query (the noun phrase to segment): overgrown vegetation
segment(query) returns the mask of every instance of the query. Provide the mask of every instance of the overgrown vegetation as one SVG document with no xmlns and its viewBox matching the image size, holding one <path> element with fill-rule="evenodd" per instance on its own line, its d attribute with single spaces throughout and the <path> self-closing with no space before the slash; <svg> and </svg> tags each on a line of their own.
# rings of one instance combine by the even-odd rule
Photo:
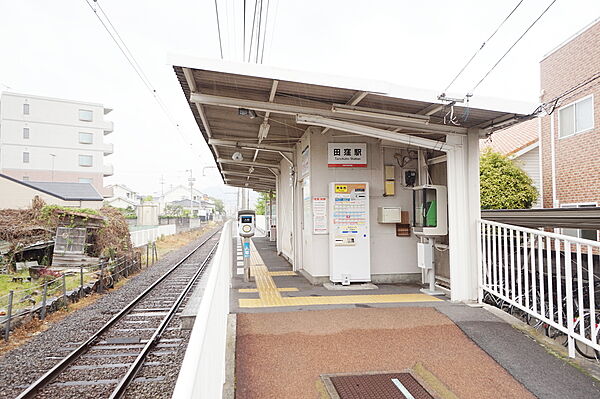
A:
<svg viewBox="0 0 600 399">
<path fill-rule="evenodd" d="M 38 196 L 32 202 L 32 207 L 28 209 L 8 209 L 0 210 L 0 240 L 10 242 L 9 255 L 5 261 L 12 263 L 14 259 L 12 255 L 21 248 L 37 242 L 53 240 L 58 226 L 72 227 L 86 227 L 91 220 L 98 228 L 94 230 L 92 239 L 93 243 L 89 255 L 96 256 L 108 254 L 120 255 L 130 251 L 132 247 L 127 223 L 121 212 L 116 208 L 108 206 L 104 207 L 99 210 L 64 207 L 52 205 L 47 205 Z"/>
<path fill-rule="evenodd" d="M 126 207 L 127 208 L 114 207 L 110 205 L 105 205 L 105 207 L 112 207 L 119 210 L 123 215 L 126 219 L 136 219 L 137 217 L 136 210 L 134 207 L 130 206 Z"/>
<path fill-rule="evenodd" d="M 488 148 L 480 157 L 480 185 L 481 205 L 482 209 L 526 209 L 531 207 L 538 197 L 538 192 L 531 179 L 514 161 L 503 155 L 493 151 Z"/>
</svg>

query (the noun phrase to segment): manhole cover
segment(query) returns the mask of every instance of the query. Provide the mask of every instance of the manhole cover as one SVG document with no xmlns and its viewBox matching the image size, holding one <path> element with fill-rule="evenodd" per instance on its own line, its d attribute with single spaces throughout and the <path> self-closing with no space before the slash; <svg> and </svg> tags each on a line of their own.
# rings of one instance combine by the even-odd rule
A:
<svg viewBox="0 0 600 399">
<path fill-rule="evenodd" d="M 432 395 L 425 390 L 410 373 L 387 373 L 385 374 L 371 374 L 355 375 L 331 376 L 330 379 L 338 394 L 341 399 L 434 399 Z"/>
</svg>

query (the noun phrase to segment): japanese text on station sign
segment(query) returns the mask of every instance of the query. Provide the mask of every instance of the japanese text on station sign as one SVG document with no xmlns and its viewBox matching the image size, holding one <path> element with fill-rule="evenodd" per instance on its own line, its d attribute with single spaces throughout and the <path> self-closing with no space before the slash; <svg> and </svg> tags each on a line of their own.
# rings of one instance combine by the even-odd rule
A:
<svg viewBox="0 0 600 399">
<path fill-rule="evenodd" d="M 367 167 L 367 159 L 366 155 L 367 145 L 366 143 L 328 143 L 328 167 Z"/>
</svg>

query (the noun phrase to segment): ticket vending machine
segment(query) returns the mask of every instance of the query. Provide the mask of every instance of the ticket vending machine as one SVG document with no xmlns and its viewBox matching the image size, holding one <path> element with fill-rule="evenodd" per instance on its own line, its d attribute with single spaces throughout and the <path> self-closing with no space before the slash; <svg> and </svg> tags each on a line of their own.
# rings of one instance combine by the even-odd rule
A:
<svg viewBox="0 0 600 399">
<path fill-rule="evenodd" d="M 366 282 L 371 281 L 370 264 L 369 201 L 369 195 L 368 182 L 332 182 L 329 188 L 329 209 L 330 219 L 329 250 L 330 280 L 335 283 L 340 283 L 347 285 L 353 282 Z"/>
</svg>

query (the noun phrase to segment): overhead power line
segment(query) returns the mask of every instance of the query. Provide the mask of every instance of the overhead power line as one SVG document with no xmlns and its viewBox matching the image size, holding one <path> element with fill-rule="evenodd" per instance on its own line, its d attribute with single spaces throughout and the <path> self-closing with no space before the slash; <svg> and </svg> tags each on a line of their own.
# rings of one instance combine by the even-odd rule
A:
<svg viewBox="0 0 600 399">
<path fill-rule="evenodd" d="M 521 35 L 509 48 L 481 79 L 473 88 L 469 93 L 473 93 L 479 86 L 489 75 L 497 66 L 508 54 L 519 42 L 528 32 L 545 14 L 552 6 L 557 0 L 553 0 L 544 10 Z"/>
<path fill-rule="evenodd" d="M 257 10 L 257 6 L 258 0 L 255 0 L 255 4 L 253 18 L 252 26 L 250 43 L 248 53 L 248 62 L 250 62 L 251 58 L 252 50 L 252 46 L 254 39 L 255 26 Z"/>
<path fill-rule="evenodd" d="M 266 42 L 267 33 L 269 12 L 270 0 L 267 0 L 266 12 L 265 21 L 264 31 L 262 45 L 262 49 L 261 54 L 260 61 L 261 65 L 263 63 L 265 46 Z"/>
<path fill-rule="evenodd" d="M 259 16 L 258 27 L 257 42 L 255 56 L 255 63 L 258 63 L 260 44 L 261 36 L 262 16 L 263 10 L 262 12 L 263 4 L 263 0 L 260 0 L 260 7 Z"/>
<path fill-rule="evenodd" d="M 246 0 L 243 0 L 243 42 L 242 61 L 246 60 L 245 59 L 246 43 Z"/>
<path fill-rule="evenodd" d="M 126 59 L 129 64 L 133 69 L 144 85 L 152 95 L 154 99 L 180 136 L 184 143 L 192 148 L 192 143 L 188 141 L 181 130 L 180 126 L 172 115 L 147 76 L 140 64 L 135 58 L 113 24 L 108 16 L 101 7 L 98 0 L 91 0 L 98 6 L 97 10 L 89 0 L 84 0 L 88 5 L 118 48 Z M 99 9 L 102 15 L 102 17 L 98 12 Z"/>
<path fill-rule="evenodd" d="M 504 24 L 513 14 L 519 7 L 523 2 L 525 0 L 520 0 L 516 5 L 504 19 L 497 27 L 491 35 L 482 43 L 480 47 L 460 70 L 458 73 L 447 86 L 444 90 L 445 94 L 448 90 L 471 63 L 474 59 L 490 40 L 491 40 Z"/>
<path fill-rule="evenodd" d="M 221 34 L 219 18 L 219 14 L 217 0 L 214 1 L 215 5 L 216 18 L 218 34 L 220 53 L 221 59 L 223 59 L 223 52 Z"/>
</svg>

